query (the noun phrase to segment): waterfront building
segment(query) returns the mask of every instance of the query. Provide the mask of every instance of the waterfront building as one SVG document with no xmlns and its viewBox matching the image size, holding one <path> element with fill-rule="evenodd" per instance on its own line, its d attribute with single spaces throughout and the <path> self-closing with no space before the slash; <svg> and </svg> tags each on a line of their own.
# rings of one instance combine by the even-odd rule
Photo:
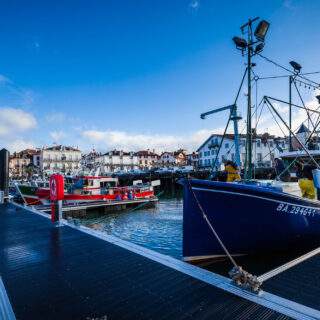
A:
<svg viewBox="0 0 320 320">
<path fill-rule="evenodd" d="M 234 134 L 229 134 L 225 135 L 218 157 L 217 154 L 222 138 L 222 134 L 212 134 L 197 150 L 199 158 L 198 163 L 199 168 L 208 168 L 212 166 L 217 156 L 217 166 L 219 166 L 228 160 L 235 161 Z M 253 134 L 253 160 L 256 167 L 273 167 L 274 159 L 280 156 L 283 151 L 288 150 L 288 142 L 286 138 L 273 136 L 267 133 L 262 134 Z M 242 166 L 244 165 L 245 159 L 245 153 L 246 135 L 239 135 L 240 149 L 240 157 Z"/>
<path fill-rule="evenodd" d="M 163 152 L 160 156 L 158 162 L 159 165 L 162 166 L 167 166 L 174 165 L 175 163 L 175 158 L 172 152 Z"/>
<path fill-rule="evenodd" d="M 320 150 L 320 138 L 317 132 L 310 137 L 311 132 L 312 133 L 308 127 L 302 123 L 298 129 L 296 133 L 296 137 L 292 137 L 292 151 L 303 150 L 303 145 L 309 150 Z"/>
<path fill-rule="evenodd" d="M 40 172 L 41 156 L 41 149 L 37 149 L 35 153 L 33 154 L 32 158 L 32 162 L 35 168 L 39 168 L 38 169 Z"/>
<path fill-rule="evenodd" d="M 95 159 L 96 165 L 100 167 L 102 173 L 110 173 L 122 171 L 126 171 L 137 169 L 139 168 L 139 163 L 137 154 L 133 152 L 128 152 L 113 150 L 99 156 Z"/>
<path fill-rule="evenodd" d="M 187 154 L 187 165 L 190 165 L 194 167 L 192 168 L 197 168 L 198 166 L 198 154 L 195 152 L 194 152 L 190 154 Z"/>
<path fill-rule="evenodd" d="M 175 163 L 179 166 L 181 166 L 186 165 L 187 161 L 187 151 L 184 149 L 179 149 L 173 153 L 174 156 L 176 160 Z"/>
<path fill-rule="evenodd" d="M 96 168 L 97 167 L 96 163 L 97 165 L 96 159 L 97 159 L 102 155 L 94 149 L 92 149 L 89 153 L 85 154 L 82 155 L 81 163 L 81 167 L 83 170 L 87 170 L 91 171 L 91 170 Z"/>
<path fill-rule="evenodd" d="M 25 177 L 31 173 L 31 168 L 33 164 L 33 156 L 38 152 L 34 149 L 26 149 L 19 152 L 15 152 L 10 156 L 9 163 L 9 172 L 10 176 L 17 177 Z"/>
<path fill-rule="evenodd" d="M 156 166 L 157 163 L 159 158 L 158 154 L 155 153 L 153 149 L 152 153 L 148 148 L 147 150 L 143 150 L 136 152 L 136 156 L 138 157 L 138 164 L 140 169 L 150 169 Z"/>
<path fill-rule="evenodd" d="M 162 166 L 172 166 L 176 165 L 181 166 L 186 164 L 187 160 L 187 155 L 186 150 L 182 149 L 178 149 L 177 151 L 173 152 L 163 152 L 160 156 L 158 162 L 159 165 Z"/>
<path fill-rule="evenodd" d="M 72 174 L 77 173 L 80 168 L 81 156 L 81 151 L 77 148 L 67 146 L 59 145 L 54 145 L 54 146 L 41 149 L 40 152 L 39 162 L 41 173 L 48 175 L 54 173 L 59 173 Z"/>
</svg>

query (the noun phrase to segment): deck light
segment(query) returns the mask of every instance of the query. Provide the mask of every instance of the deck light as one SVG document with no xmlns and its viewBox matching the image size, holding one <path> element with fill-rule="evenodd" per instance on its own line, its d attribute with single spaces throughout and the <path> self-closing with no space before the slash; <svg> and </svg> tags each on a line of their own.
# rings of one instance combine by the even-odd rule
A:
<svg viewBox="0 0 320 320">
<path fill-rule="evenodd" d="M 270 23 L 265 20 L 261 20 L 257 26 L 255 30 L 254 34 L 257 39 L 261 41 L 264 41 L 266 35 L 269 27 L 270 25 Z"/>
<path fill-rule="evenodd" d="M 293 67 L 295 73 L 299 73 L 301 70 L 302 66 L 298 63 L 294 61 L 291 61 L 289 62 L 292 67 Z"/>
<path fill-rule="evenodd" d="M 236 37 L 232 37 L 234 38 L 232 39 L 235 44 L 237 49 L 241 50 L 245 50 L 247 46 L 247 41 L 245 39 L 238 37 L 234 36 Z"/>
</svg>

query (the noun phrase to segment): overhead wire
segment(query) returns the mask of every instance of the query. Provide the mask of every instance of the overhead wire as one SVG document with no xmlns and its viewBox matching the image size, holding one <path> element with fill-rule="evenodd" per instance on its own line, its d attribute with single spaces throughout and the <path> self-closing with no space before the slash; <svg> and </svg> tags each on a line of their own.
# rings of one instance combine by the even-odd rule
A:
<svg viewBox="0 0 320 320">
<path fill-rule="evenodd" d="M 281 68 L 286 71 L 293 75 L 294 75 L 316 85 L 316 86 L 320 88 L 320 84 L 310 79 L 309 79 L 302 74 L 297 73 L 287 68 L 265 56 L 260 53 L 257 53 L 257 55 L 269 62 L 280 68 Z M 316 71 L 315 73 L 307 73 L 309 74 L 313 74 L 320 73 L 320 72 Z"/>
</svg>

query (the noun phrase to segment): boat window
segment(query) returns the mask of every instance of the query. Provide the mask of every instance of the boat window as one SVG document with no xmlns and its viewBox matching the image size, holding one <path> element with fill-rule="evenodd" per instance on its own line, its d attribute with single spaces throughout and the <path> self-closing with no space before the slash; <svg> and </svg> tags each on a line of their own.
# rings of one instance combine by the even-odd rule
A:
<svg viewBox="0 0 320 320">
<path fill-rule="evenodd" d="M 113 181 L 103 181 L 105 182 L 100 182 L 100 187 L 103 188 L 110 188 L 115 187 L 115 182 Z"/>
<path fill-rule="evenodd" d="M 83 181 L 83 186 L 93 186 L 93 180 L 89 180 L 85 179 Z"/>
</svg>

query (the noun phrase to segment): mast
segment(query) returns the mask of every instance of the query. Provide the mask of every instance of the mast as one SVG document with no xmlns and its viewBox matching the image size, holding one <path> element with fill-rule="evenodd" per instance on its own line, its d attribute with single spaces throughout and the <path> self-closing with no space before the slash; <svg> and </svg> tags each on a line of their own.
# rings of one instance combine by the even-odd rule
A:
<svg viewBox="0 0 320 320">
<path fill-rule="evenodd" d="M 252 67 L 256 64 L 253 64 L 251 59 L 254 55 L 258 54 L 263 51 L 265 38 L 270 24 L 265 20 L 260 20 L 254 31 L 254 36 L 253 38 L 252 24 L 261 18 L 257 17 L 256 18 L 247 20 L 249 21 L 240 27 L 243 35 L 245 29 L 247 33 L 247 41 L 243 38 L 235 36 L 233 39 L 237 49 L 241 51 L 243 56 L 246 51 L 247 57 L 247 122 L 246 145 L 246 156 L 245 163 L 244 167 L 245 179 L 251 179 L 253 171 L 252 152 L 252 126 L 251 85 L 251 77 Z"/>
<path fill-rule="evenodd" d="M 289 151 L 292 151 L 292 136 L 291 132 L 292 128 L 292 77 L 290 74 L 289 79 Z"/>
<path fill-rule="evenodd" d="M 251 100 L 251 70 L 252 66 L 251 62 L 252 40 L 252 22 L 249 18 L 248 27 L 248 38 L 247 61 L 247 65 L 248 71 L 247 78 L 248 82 L 247 87 L 247 95 L 248 93 L 247 100 L 247 124 L 246 145 L 247 161 L 246 166 L 246 170 L 245 179 L 251 179 L 252 177 L 252 127 Z"/>
<path fill-rule="evenodd" d="M 253 64 L 251 59 L 257 49 L 253 50 L 253 45 L 259 41 L 253 41 L 252 23 L 259 19 L 259 16 L 253 19 L 249 19 L 247 23 L 240 27 L 243 34 L 243 32 L 246 27 L 247 31 L 247 40 L 246 44 L 247 62 L 247 122 L 246 145 L 246 150 L 245 173 L 245 179 L 251 179 L 253 170 L 252 153 L 252 123 L 251 88 L 251 72 Z"/>
<path fill-rule="evenodd" d="M 231 120 L 233 120 L 234 126 L 234 136 L 235 154 L 235 161 L 239 169 L 240 168 L 241 168 L 240 152 L 239 143 L 238 122 L 241 118 L 237 113 L 237 108 L 236 104 L 235 104 L 232 111 Z"/>
</svg>

